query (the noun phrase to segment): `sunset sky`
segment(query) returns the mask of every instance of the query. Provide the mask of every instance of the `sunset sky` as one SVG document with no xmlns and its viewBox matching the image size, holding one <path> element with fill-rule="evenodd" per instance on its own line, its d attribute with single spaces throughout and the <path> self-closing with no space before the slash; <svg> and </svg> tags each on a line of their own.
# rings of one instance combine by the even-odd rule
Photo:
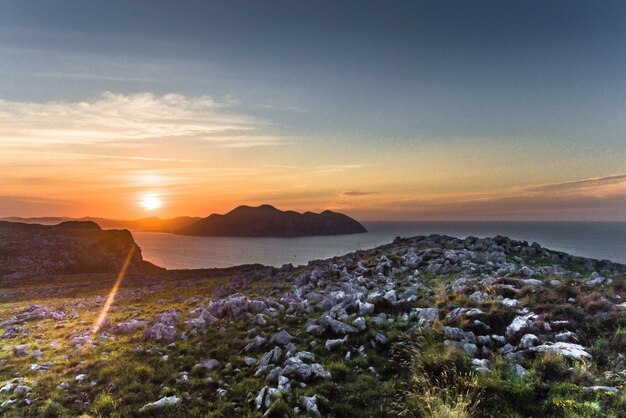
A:
<svg viewBox="0 0 626 418">
<path fill-rule="evenodd" d="M 221 214 L 241 204 L 270 203 L 282 209 L 342 211 L 359 219 L 435 220 L 626 220 L 626 1 L 434 1 L 430 2 L 304 1 L 55 1 L 0 1 L 0 216 L 98 216 L 114 218 Z"/>
</svg>

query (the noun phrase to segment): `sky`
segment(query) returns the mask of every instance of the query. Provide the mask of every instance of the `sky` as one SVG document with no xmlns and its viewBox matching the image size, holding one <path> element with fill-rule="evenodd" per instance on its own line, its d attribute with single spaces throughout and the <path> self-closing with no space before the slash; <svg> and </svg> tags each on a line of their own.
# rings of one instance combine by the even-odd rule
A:
<svg viewBox="0 0 626 418">
<path fill-rule="evenodd" d="M 0 216 L 99 216 L 119 219 L 223 213 L 241 204 L 272 204 L 282 209 L 343 212 L 362 220 L 565 220 L 626 221 L 626 24 L 626 3 L 622 1 L 298 1 L 233 0 L 229 1 L 64 1 L 0 0 Z"/>
</svg>

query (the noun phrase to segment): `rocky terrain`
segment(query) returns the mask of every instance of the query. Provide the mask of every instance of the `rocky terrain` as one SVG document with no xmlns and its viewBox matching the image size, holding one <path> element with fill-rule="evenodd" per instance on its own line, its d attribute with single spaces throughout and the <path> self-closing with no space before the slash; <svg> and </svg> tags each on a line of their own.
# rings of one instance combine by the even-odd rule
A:
<svg viewBox="0 0 626 418">
<path fill-rule="evenodd" d="M 296 237 L 305 236 L 350 234 L 367 232 L 365 228 L 357 221 L 345 215 L 327 210 L 319 214 L 311 212 L 300 213 L 292 211 L 281 211 L 270 205 L 262 205 L 258 207 L 240 206 L 223 215 L 214 214 L 174 232 L 183 235 L 211 236 L 262 237 Z"/>
<path fill-rule="evenodd" d="M 0 277 L 6 280 L 63 273 L 118 272 L 132 249 L 130 269 L 153 269 L 156 267 L 142 260 L 141 251 L 128 230 L 111 230 L 103 231 L 97 224 L 90 222 L 69 221 L 53 226 L 4 222 L 0 221 Z"/>
<path fill-rule="evenodd" d="M 46 282 L 45 289 L 37 278 L 2 283 L 0 290 L 0 323 L 2 343 L 0 354 L 0 412 L 5 416 L 95 416 L 372 417 L 400 416 L 423 417 L 622 417 L 626 416 L 626 265 L 575 257 L 504 237 L 463 239 L 434 235 L 395 240 L 388 245 L 298 267 L 287 265 L 280 269 L 258 266 L 210 270 L 131 273 L 125 279 L 101 328 L 94 332 L 93 325 L 113 284 L 114 275 L 65 275 Z"/>
</svg>

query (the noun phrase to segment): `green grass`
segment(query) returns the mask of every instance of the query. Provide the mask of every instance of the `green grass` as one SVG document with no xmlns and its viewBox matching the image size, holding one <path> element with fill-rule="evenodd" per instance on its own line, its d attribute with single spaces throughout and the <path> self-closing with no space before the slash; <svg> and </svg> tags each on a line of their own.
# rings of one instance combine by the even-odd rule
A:
<svg viewBox="0 0 626 418">
<path fill-rule="evenodd" d="M 204 305 L 218 287 L 230 284 L 230 276 L 215 273 L 183 271 L 148 276 L 128 276 L 109 314 L 112 324 L 132 318 L 149 320 L 159 313 L 173 308 L 181 312 L 178 338 L 174 344 L 144 342 L 141 331 L 100 341 L 87 350 L 78 350 L 68 345 L 73 333 L 89 331 L 101 308 L 93 304 L 94 296 L 106 296 L 114 280 L 113 275 L 63 276 L 51 279 L 43 289 L 40 280 L 31 279 L 17 283 L 3 283 L 0 299 L 0 319 L 8 319 L 29 305 L 63 306 L 78 316 L 60 321 L 49 319 L 30 321 L 19 326 L 29 335 L 4 339 L 0 348 L 0 384 L 19 375 L 31 389 L 31 404 L 17 403 L 0 411 L 3 416 L 66 417 L 86 416 L 93 417 L 183 416 L 198 417 L 259 417 L 263 414 L 254 408 L 254 398 L 267 383 L 264 376 L 255 376 L 256 367 L 245 366 L 243 348 L 256 333 L 269 337 L 284 327 L 293 337 L 298 349 L 314 352 L 317 361 L 334 376 L 331 380 L 313 380 L 302 387 L 294 383 L 291 393 L 276 398 L 268 416 L 287 417 L 305 416 L 299 398 L 317 394 L 320 412 L 338 417 L 391 417 L 401 415 L 413 417 L 523 417 L 542 416 L 565 417 L 625 417 L 624 378 L 614 371 L 624 369 L 626 360 L 618 355 L 626 350 L 626 319 L 624 314 L 607 308 L 603 300 L 619 292 L 626 296 L 626 287 L 621 279 L 592 293 L 583 286 L 580 279 L 560 277 L 561 285 L 539 289 L 526 288 L 519 296 L 524 304 L 547 320 L 566 317 L 595 358 L 591 362 L 573 363 L 555 355 L 518 360 L 530 372 L 523 378 L 514 377 L 504 359 L 495 355 L 489 374 L 477 375 L 471 371 L 470 361 L 463 352 L 443 346 L 443 322 L 437 321 L 427 330 L 397 321 L 375 330 L 371 317 L 366 317 L 368 332 L 349 337 L 349 347 L 365 346 L 366 358 L 352 352 L 350 360 L 345 360 L 346 346 L 330 353 L 324 347 L 324 340 L 304 333 L 304 324 L 320 312 L 268 318 L 268 325 L 250 330 L 250 321 L 245 317 L 223 321 L 186 340 L 181 338 L 190 309 L 186 301 L 195 296 Z M 492 333 L 502 334 L 516 313 L 497 302 L 495 291 L 480 305 L 459 292 L 442 292 L 457 276 L 420 278 L 433 291 L 420 293 L 419 306 L 477 306 L 485 312 L 483 320 L 492 326 Z M 282 292 L 284 284 L 259 280 L 244 290 L 250 297 Z M 184 404 L 139 414 L 141 406 L 173 394 L 182 398 Z M 24 343 L 43 352 L 41 359 L 13 356 L 11 346 Z M 621 388 L 620 394 L 583 393 L 582 386 L 612 385 Z M 209 372 L 194 365 L 211 358 L 220 360 L 220 369 Z M 383 332 L 390 341 L 375 348 L 369 344 L 376 331 Z M 30 364 L 53 363 L 47 371 L 30 370 Z M 81 383 L 74 380 L 79 373 L 87 375 Z M 225 397 L 216 393 L 219 387 L 226 390 Z M 9 397 L 0 392 L 0 403 Z M 575 297 L 575 305 L 566 301 Z M 461 321 L 455 325 L 471 326 Z"/>
</svg>

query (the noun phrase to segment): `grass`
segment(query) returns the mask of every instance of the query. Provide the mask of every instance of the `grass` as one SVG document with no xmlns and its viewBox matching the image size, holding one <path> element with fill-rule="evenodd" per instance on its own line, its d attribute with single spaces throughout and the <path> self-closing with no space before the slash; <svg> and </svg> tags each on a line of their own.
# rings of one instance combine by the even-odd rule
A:
<svg viewBox="0 0 626 418">
<path fill-rule="evenodd" d="M 589 362 L 571 362 L 561 357 L 550 355 L 518 360 L 529 372 L 522 378 L 514 376 L 505 359 L 497 355 L 491 359 L 491 374 L 475 374 L 465 353 L 443 345 L 443 325 L 456 325 L 470 329 L 472 325 L 462 320 L 452 323 L 437 321 L 428 329 L 398 320 L 375 330 L 371 316 L 366 316 L 367 332 L 349 337 L 349 346 L 330 352 L 324 348 L 323 339 L 303 333 L 304 323 L 320 314 L 281 314 L 262 327 L 251 326 L 248 318 L 228 319 L 183 340 L 188 311 L 210 300 L 217 290 L 243 291 L 250 297 L 282 292 L 282 283 L 257 279 L 244 289 L 236 288 L 228 274 L 212 271 L 181 271 L 147 276 L 133 275 L 126 278 L 108 316 L 113 324 L 132 318 L 150 320 L 158 313 L 174 308 L 182 313 L 175 344 L 144 342 L 141 331 L 98 341 L 90 349 L 82 350 L 69 346 L 70 338 L 91 328 L 102 305 L 94 303 L 96 296 L 106 296 L 115 278 L 112 274 L 51 277 L 45 290 L 36 279 L 1 284 L 0 319 L 10 318 L 30 305 L 61 306 L 70 314 L 64 320 L 42 319 L 19 324 L 18 336 L 4 339 L 0 348 L 0 384 L 17 377 L 32 389 L 31 404 L 17 403 L 0 411 L 6 417 L 137 417 L 141 416 L 240 417 L 259 417 L 263 414 L 254 407 L 254 398 L 267 383 L 263 376 L 255 376 L 256 367 L 245 366 L 243 347 L 257 334 L 269 337 L 284 327 L 293 337 L 298 349 L 314 352 L 317 361 L 333 376 L 332 380 L 313 380 L 304 386 L 293 385 L 291 393 L 276 397 L 267 416 L 286 417 L 305 416 L 300 397 L 317 395 L 320 413 L 337 417 L 534 417 L 625 417 L 624 376 L 615 372 L 625 368 L 626 332 L 626 317 L 605 303 L 619 293 L 626 298 L 626 285 L 619 277 L 611 285 L 588 291 L 578 278 L 559 277 L 560 285 L 541 288 L 525 288 L 517 297 L 547 322 L 565 317 L 595 358 Z M 486 290 L 490 296 L 480 304 L 461 292 L 444 292 L 456 276 L 441 277 L 423 275 L 419 279 L 433 290 L 421 293 L 416 306 L 447 308 L 452 306 L 477 307 L 486 313 L 481 319 L 492 327 L 491 333 L 502 335 L 516 312 L 501 305 L 495 288 Z M 182 403 L 155 411 L 138 412 L 142 406 L 166 396 L 179 396 Z M 28 344 L 28 351 L 42 350 L 41 358 L 13 356 L 12 345 Z M 585 392 L 580 388 L 595 385 L 617 386 L 621 393 Z M 221 361 L 219 370 L 208 371 L 195 365 L 212 357 Z M 389 342 L 373 347 L 369 342 L 377 331 L 384 333 Z M 31 364 L 49 364 L 46 370 L 31 370 Z M 366 348 L 364 358 L 353 350 L 362 345 Z M 0 392 L 0 403 L 9 397 Z M 75 380 L 80 374 L 86 375 L 81 382 Z M 217 389 L 227 390 L 222 397 Z"/>
</svg>

